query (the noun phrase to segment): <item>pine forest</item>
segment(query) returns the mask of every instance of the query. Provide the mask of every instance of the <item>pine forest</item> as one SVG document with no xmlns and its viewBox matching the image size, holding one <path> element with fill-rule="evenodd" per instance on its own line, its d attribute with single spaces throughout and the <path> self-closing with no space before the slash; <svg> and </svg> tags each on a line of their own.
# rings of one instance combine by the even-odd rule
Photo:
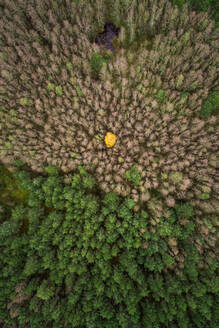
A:
<svg viewBox="0 0 219 328">
<path fill-rule="evenodd" d="M 219 228 L 219 126 L 218 121 L 219 97 L 219 1 L 213 0 L 0 0 L 0 328 L 219 328 L 219 322 Z"/>
</svg>

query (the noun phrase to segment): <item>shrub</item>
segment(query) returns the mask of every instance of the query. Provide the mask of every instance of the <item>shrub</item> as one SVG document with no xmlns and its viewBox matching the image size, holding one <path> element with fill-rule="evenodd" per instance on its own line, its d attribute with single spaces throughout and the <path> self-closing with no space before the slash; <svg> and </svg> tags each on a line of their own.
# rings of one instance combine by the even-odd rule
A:
<svg viewBox="0 0 219 328">
<path fill-rule="evenodd" d="M 194 210 L 192 206 L 189 202 L 187 202 L 181 205 L 177 205 L 175 206 L 176 212 L 178 218 L 189 218 L 193 216 L 194 214 Z"/>
<path fill-rule="evenodd" d="M 91 60 L 91 65 L 93 69 L 97 72 L 99 72 L 102 66 L 102 63 L 105 62 L 106 62 L 107 64 L 108 60 L 98 53 L 94 52 L 96 53 L 93 53 Z"/>
<path fill-rule="evenodd" d="M 219 110 L 219 93 L 215 91 L 216 92 L 211 92 L 207 98 L 204 102 L 200 111 L 200 116 L 203 120 L 204 119 L 208 117 L 213 114 L 216 115 L 218 110 Z"/>
<path fill-rule="evenodd" d="M 136 186 L 138 185 L 141 180 L 141 176 L 137 168 L 137 164 L 136 164 L 134 165 L 130 168 L 130 169 L 125 172 L 125 176 L 127 180 L 131 182 Z"/>
</svg>

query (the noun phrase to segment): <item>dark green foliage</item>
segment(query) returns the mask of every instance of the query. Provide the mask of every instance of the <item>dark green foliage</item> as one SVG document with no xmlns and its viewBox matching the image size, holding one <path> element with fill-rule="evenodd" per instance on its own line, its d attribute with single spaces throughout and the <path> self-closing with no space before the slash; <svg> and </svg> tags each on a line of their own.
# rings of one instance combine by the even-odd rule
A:
<svg viewBox="0 0 219 328">
<path fill-rule="evenodd" d="M 49 281 L 45 280 L 43 280 L 39 287 L 37 289 L 37 297 L 43 300 L 47 300 L 51 298 L 54 294 L 54 287 L 55 289 L 54 285 L 52 285 Z"/>
<path fill-rule="evenodd" d="M 141 176 L 137 168 L 137 165 L 136 164 L 134 165 L 129 169 L 125 172 L 125 178 L 136 186 L 138 185 L 141 180 Z"/>
<path fill-rule="evenodd" d="M 172 0 L 174 5 L 176 5 L 180 8 L 183 8 L 181 7 L 185 4 L 186 0 Z"/>
<path fill-rule="evenodd" d="M 180 95 L 180 99 L 187 97 L 190 95 L 189 92 L 182 92 Z"/>
<path fill-rule="evenodd" d="M 119 197 L 116 193 L 112 192 L 108 193 L 107 193 L 104 198 L 102 202 L 103 202 L 103 204 L 107 206 L 112 211 L 116 211 L 119 201 Z"/>
<path fill-rule="evenodd" d="M 59 169 L 57 167 L 50 165 L 45 167 L 45 172 L 46 172 L 50 175 L 57 176 L 59 172 Z"/>
<path fill-rule="evenodd" d="M 15 165 L 19 167 L 23 166 L 25 164 L 20 160 L 14 160 Z"/>
<path fill-rule="evenodd" d="M 204 102 L 200 111 L 200 116 L 203 120 L 211 115 L 216 115 L 219 109 L 219 93 L 215 91 L 216 92 L 211 92 L 207 98 Z"/>
<path fill-rule="evenodd" d="M 176 214 L 178 218 L 189 218 L 193 216 L 194 214 L 194 210 L 192 206 L 189 202 L 187 202 L 181 205 L 177 205 L 175 206 Z"/>
<path fill-rule="evenodd" d="M 86 172 L 86 170 L 82 167 L 84 166 L 79 165 L 78 168 L 78 172 L 79 170 L 80 174 L 76 174 L 73 176 L 72 183 L 72 187 L 76 189 L 80 188 L 81 184 L 84 189 L 92 190 L 96 184 L 96 182 L 94 178 Z"/>
<path fill-rule="evenodd" d="M 218 28 L 219 20 L 219 4 L 218 0 L 172 0 L 172 3 L 180 8 L 186 3 L 188 3 L 189 7 L 193 10 L 198 11 L 205 11 L 209 10 L 212 15 L 212 17 L 215 21 L 215 27 L 217 26 Z"/>
<path fill-rule="evenodd" d="M 55 91 L 57 95 L 62 96 L 63 94 L 62 87 L 63 86 L 59 85 L 55 87 Z"/>
<path fill-rule="evenodd" d="M 78 171 L 72 175 L 71 186 L 64 184 L 63 177 L 57 172 L 49 169 L 44 176 L 32 177 L 24 170 L 15 174 L 22 186 L 27 188 L 29 195 L 27 204 L 19 204 L 9 210 L 7 219 L 1 220 L 6 208 L 1 207 L 0 241 L 0 264 L 1 268 L 0 279 L 1 294 L 0 299 L 0 318 L 4 323 L 22 325 L 26 322 L 29 327 L 89 327 L 141 328 L 148 327 L 216 327 L 217 320 L 216 301 L 219 292 L 216 271 L 218 267 L 217 261 L 213 260 L 205 270 L 199 270 L 198 263 L 203 259 L 190 239 L 195 230 L 195 210 L 188 202 L 175 205 L 169 218 L 161 218 L 156 228 L 156 233 L 150 233 L 151 226 L 148 214 L 145 210 L 133 211 L 136 202 L 129 198 L 123 198 L 112 192 L 101 196 L 97 192 L 95 179 L 82 166 L 78 166 Z M 172 268 L 177 262 L 168 245 L 169 237 L 178 241 L 179 250 L 186 254 L 182 276 L 178 276 L 172 271 L 163 272 L 165 268 Z M 25 281 L 24 293 L 30 299 L 17 304 L 18 316 L 12 319 L 6 305 L 16 297 L 15 287 L 21 280 Z M 188 222 L 184 227 L 178 221 L 183 218 L 188 218 Z"/>
<path fill-rule="evenodd" d="M 189 0 L 190 5 L 199 10 L 206 11 L 207 11 L 210 6 L 214 7 L 214 1 L 210 0 Z"/>
<path fill-rule="evenodd" d="M 4 189 L 5 188 L 5 184 L 3 180 L 1 178 L 0 185 L 0 191 L 1 193 Z"/>
<path fill-rule="evenodd" d="M 30 174 L 26 171 L 19 171 L 13 174 L 13 176 L 20 181 L 20 183 L 21 187 L 27 190 L 27 191 L 31 191 L 32 187 L 31 179 L 30 178 Z"/>
<path fill-rule="evenodd" d="M 100 70 L 102 66 L 102 63 L 105 62 L 107 63 L 108 61 L 109 60 L 105 58 L 101 55 L 97 53 L 93 53 L 91 60 L 91 65 L 94 70 L 98 73 Z"/>
<path fill-rule="evenodd" d="M 82 90 L 78 87 L 77 86 L 76 90 L 79 97 L 83 96 Z"/>
<path fill-rule="evenodd" d="M 0 227 L 0 240 L 3 240 L 14 234 L 15 230 L 16 232 L 17 225 L 15 223 L 11 223 L 11 222 L 6 221 L 2 223 Z"/>
<path fill-rule="evenodd" d="M 155 97 L 159 103 L 162 103 L 164 99 L 165 95 L 165 91 L 160 89 L 156 95 L 155 96 Z"/>
<path fill-rule="evenodd" d="M 202 193 L 199 197 L 200 199 L 205 200 L 209 199 L 210 198 L 210 194 L 206 193 Z"/>
</svg>

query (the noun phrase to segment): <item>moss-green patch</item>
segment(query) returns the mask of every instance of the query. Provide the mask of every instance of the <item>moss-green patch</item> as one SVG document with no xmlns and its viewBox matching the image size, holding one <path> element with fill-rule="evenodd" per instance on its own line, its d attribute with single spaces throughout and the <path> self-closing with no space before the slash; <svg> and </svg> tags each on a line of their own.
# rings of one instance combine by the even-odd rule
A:
<svg viewBox="0 0 219 328">
<path fill-rule="evenodd" d="M 187 32 L 185 32 L 181 37 L 181 42 L 183 43 L 187 43 L 190 39 L 191 35 L 189 31 Z"/>
<path fill-rule="evenodd" d="M 76 90 L 79 97 L 83 96 L 82 90 L 78 87 L 77 86 Z"/>
<path fill-rule="evenodd" d="M 168 176 L 167 173 L 161 173 L 161 179 L 163 180 L 167 180 Z"/>
<path fill-rule="evenodd" d="M 203 120 L 211 115 L 217 114 L 216 113 L 219 109 L 219 93 L 218 91 L 214 91 L 210 93 L 207 98 L 203 103 L 200 112 L 200 116 Z"/>
<path fill-rule="evenodd" d="M 206 200 L 210 198 L 210 194 L 206 193 L 203 193 L 198 197 L 202 200 Z"/>
<path fill-rule="evenodd" d="M 142 95 L 147 96 L 149 92 L 148 87 L 141 83 L 138 83 L 136 87 L 136 88 Z"/>
<path fill-rule="evenodd" d="M 176 184 L 182 181 L 183 177 L 183 174 L 180 172 L 172 171 L 169 175 L 169 179 L 175 184 Z"/>
<path fill-rule="evenodd" d="M 191 94 L 188 92 L 182 92 L 180 95 L 180 99 L 182 99 L 187 97 Z"/>
<path fill-rule="evenodd" d="M 0 202 L 3 202 L 4 204 L 13 200 L 17 202 L 21 202 L 25 203 L 27 200 L 29 196 L 28 192 L 26 190 L 22 189 L 20 185 L 18 180 L 13 177 L 11 172 L 4 166 L 0 164 L 0 183 L 2 191 L 0 199 Z"/>
<path fill-rule="evenodd" d="M 100 134 L 96 134 L 94 137 L 98 142 L 102 142 L 104 138 L 104 136 L 103 135 L 99 133 Z"/>
<path fill-rule="evenodd" d="M 138 65 L 136 69 L 137 72 L 140 73 L 142 69 L 142 65 Z"/>
<path fill-rule="evenodd" d="M 11 121 L 14 123 L 17 123 L 18 121 L 17 117 L 12 117 Z"/>
<path fill-rule="evenodd" d="M 22 97 L 24 98 L 20 98 L 20 105 L 25 106 L 32 106 L 33 103 L 31 99 L 30 98 Z"/>
<path fill-rule="evenodd" d="M 17 123 L 18 118 L 17 117 L 17 113 L 14 109 L 10 109 L 9 112 L 10 119 L 13 123 Z M 10 138 L 9 136 L 9 140 L 12 140 L 14 139 L 10 139 Z"/>
<path fill-rule="evenodd" d="M 66 65 L 66 67 L 69 72 L 73 72 L 73 66 L 71 62 L 67 62 Z"/>
<path fill-rule="evenodd" d="M 132 167 L 125 172 L 125 178 L 136 186 L 138 185 L 141 180 L 142 177 L 141 176 L 140 172 L 138 171 L 137 164 L 134 164 Z"/>
<path fill-rule="evenodd" d="M 93 69 L 97 72 L 99 72 L 102 66 L 103 62 L 108 63 L 109 59 L 108 59 L 104 57 L 98 53 L 94 52 L 91 58 L 90 63 Z"/>
<path fill-rule="evenodd" d="M 8 140 L 6 143 L 5 141 L 5 147 L 8 149 L 12 149 L 13 146 L 12 145 Z"/>
<path fill-rule="evenodd" d="M 47 85 L 47 89 L 50 91 L 54 91 L 55 89 L 55 85 L 53 83 L 49 82 Z"/>
<path fill-rule="evenodd" d="M 174 207 L 174 210 L 178 218 L 188 218 L 194 216 L 195 212 L 193 206 L 188 202 L 183 202 L 179 201 Z"/>
<path fill-rule="evenodd" d="M 14 109 L 10 109 L 9 112 L 11 116 L 16 116 L 17 113 L 16 112 Z"/>
<path fill-rule="evenodd" d="M 75 159 L 76 158 L 78 157 L 78 154 L 74 152 L 71 152 L 71 158 Z"/>
<path fill-rule="evenodd" d="M 136 88 L 139 92 L 143 92 L 142 91 L 144 87 L 145 86 L 141 83 L 138 83 L 136 87 Z"/>
<path fill-rule="evenodd" d="M 155 99 L 160 103 L 162 103 L 164 101 L 165 95 L 165 91 L 161 89 L 160 89 L 156 95 L 155 94 Z"/>
<path fill-rule="evenodd" d="M 125 162 L 124 161 L 124 160 L 120 155 L 118 158 L 118 162 L 121 163 Z"/>
<path fill-rule="evenodd" d="M 57 95 L 62 96 L 63 92 L 62 90 L 62 86 L 59 85 L 55 87 L 55 91 Z"/>
<path fill-rule="evenodd" d="M 183 74 L 179 74 L 176 79 L 176 88 L 180 88 L 182 86 L 184 79 L 184 78 Z"/>
<path fill-rule="evenodd" d="M 205 193 L 209 194 L 211 192 L 211 188 L 205 185 L 197 185 L 200 186 L 203 193 Z"/>
<path fill-rule="evenodd" d="M 105 111 L 102 109 L 100 109 L 97 113 L 98 115 L 102 116 L 106 115 L 106 111 Z"/>
<path fill-rule="evenodd" d="M 178 6 L 180 8 L 182 8 L 183 4 L 184 6 L 185 0 L 173 0 L 173 5 Z"/>
<path fill-rule="evenodd" d="M 162 31 L 165 37 L 166 36 L 167 36 L 169 32 L 169 30 L 170 29 L 166 28 Z"/>
<path fill-rule="evenodd" d="M 52 7 L 54 8 L 58 8 L 58 5 L 56 1 L 52 1 Z"/>
<path fill-rule="evenodd" d="M 59 174 L 59 170 L 58 167 L 51 165 L 49 165 L 44 168 L 45 172 L 49 173 L 47 174 L 50 175 L 55 175 L 55 176 Z"/>
<path fill-rule="evenodd" d="M 1 158 L 2 156 L 3 158 L 7 155 L 8 151 L 9 150 L 4 149 L 0 151 Z"/>
<path fill-rule="evenodd" d="M 14 159 L 14 164 L 18 167 L 20 167 L 24 165 L 24 163 L 20 160 L 16 159 L 15 161 Z"/>
</svg>

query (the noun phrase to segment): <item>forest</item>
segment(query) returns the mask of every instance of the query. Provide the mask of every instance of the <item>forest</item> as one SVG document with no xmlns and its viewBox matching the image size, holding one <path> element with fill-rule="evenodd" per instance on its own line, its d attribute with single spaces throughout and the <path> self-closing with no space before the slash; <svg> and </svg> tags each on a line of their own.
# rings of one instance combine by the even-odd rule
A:
<svg viewBox="0 0 219 328">
<path fill-rule="evenodd" d="M 219 324 L 218 226 L 219 222 L 218 147 L 219 142 L 218 123 L 219 95 L 218 37 L 219 7 L 217 0 L 108 0 L 50 0 L 46 2 L 39 0 L 0 0 L 0 113 L 0 328 L 217 328 Z"/>
</svg>

